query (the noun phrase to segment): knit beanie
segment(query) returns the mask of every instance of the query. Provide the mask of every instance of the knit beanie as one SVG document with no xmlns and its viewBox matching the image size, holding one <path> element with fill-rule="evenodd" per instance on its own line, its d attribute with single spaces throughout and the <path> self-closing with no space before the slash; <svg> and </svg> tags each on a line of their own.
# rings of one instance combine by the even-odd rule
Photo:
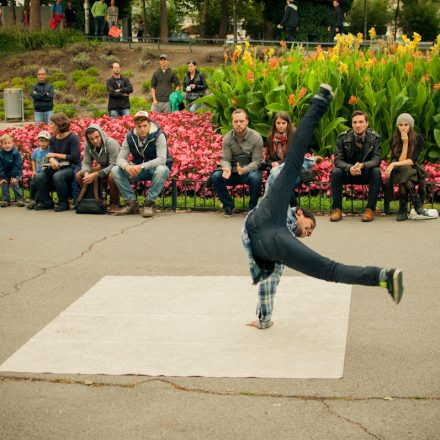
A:
<svg viewBox="0 0 440 440">
<path fill-rule="evenodd" d="M 413 128 L 414 128 L 414 119 L 410 114 L 406 113 L 402 113 L 397 117 L 396 124 L 397 128 L 401 123 L 406 122 Z"/>
</svg>

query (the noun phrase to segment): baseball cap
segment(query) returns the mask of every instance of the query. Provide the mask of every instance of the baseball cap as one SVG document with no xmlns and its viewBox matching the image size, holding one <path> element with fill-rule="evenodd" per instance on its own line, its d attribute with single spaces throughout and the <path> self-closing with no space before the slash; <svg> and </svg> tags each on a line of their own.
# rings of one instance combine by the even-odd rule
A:
<svg viewBox="0 0 440 440">
<path fill-rule="evenodd" d="M 139 112 L 135 113 L 133 118 L 135 122 L 139 119 L 143 120 L 148 119 L 146 120 L 150 120 L 149 113 L 146 111 L 137 111 Z"/>
<path fill-rule="evenodd" d="M 38 134 L 37 138 L 44 138 L 48 140 L 50 140 L 51 136 L 48 131 L 42 131 Z"/>
<path fill-rule="evenodd" d="M 168 60 L 168 56 L 165 54 L 161 54 L 159 58 L 161 59 L 165 59 Z"/>
</svg>

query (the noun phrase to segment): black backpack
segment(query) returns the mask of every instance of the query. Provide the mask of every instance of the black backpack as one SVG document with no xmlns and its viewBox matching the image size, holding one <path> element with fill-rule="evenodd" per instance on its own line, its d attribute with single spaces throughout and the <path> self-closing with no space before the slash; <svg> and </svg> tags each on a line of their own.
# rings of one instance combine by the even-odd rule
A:
<svg viewBox="0 0 440 440">
<path fill-rule="evenodd" d="M 76 201 L 76 214 L 106 214 L 106 208 L 103 202 L 102 193 L 102 188 L 99 179 L 95 179 L 92 184 L 83 184 L 83 185 Z"/>
</svg>

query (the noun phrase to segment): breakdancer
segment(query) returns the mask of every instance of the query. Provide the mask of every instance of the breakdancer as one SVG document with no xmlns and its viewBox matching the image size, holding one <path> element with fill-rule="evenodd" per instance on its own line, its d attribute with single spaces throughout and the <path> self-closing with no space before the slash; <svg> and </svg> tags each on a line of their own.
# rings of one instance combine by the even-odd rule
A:
<svg viewBox="0 0 440 440">
<path fill-rule="evenodd" d="M 328 85 L 322 83 L 317 93 L 312 99 L 310 107 L 302 119 L 291 141 L 283 168 L 256 208 L 249 213 L 243 226 L 242 237 L 243 243 L 248 255 L 251 275 L 254 283 L 259 285 L 257 312 L 257 320 L 246 325 L 262 329 L 269 328 L 272 324 L 271 318 L 275 293 L 285 265 L 309 276 L 333 282 L 385 287 L 396 304 L 400 303 L 403 293 L 403 282 L 402 271 L 398 269 L 389 269 L 370 266 L 365 267 L 345 265 L 323 257 L 300 242 L 297 237 L 311 236 L 316 224 L 313 214 L 305 209 L 289 207 L 289 199 L 300 171 L 306 151 L 321 117 L 326 111 L 333 97 L 332 88 Z"/>
</svg>

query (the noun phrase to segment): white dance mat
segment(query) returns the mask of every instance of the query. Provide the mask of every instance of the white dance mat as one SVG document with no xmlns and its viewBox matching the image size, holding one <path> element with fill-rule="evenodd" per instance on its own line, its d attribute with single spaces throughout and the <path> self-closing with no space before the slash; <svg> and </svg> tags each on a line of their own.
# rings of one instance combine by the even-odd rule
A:
<svg viewBox="0 0 440 440">
<path fill-rule="evenodd" d="M 283 277 L 277 292 L 273 317 L 275 325 L 266 331 L 244 325 L 255 318 L 257 287 L 251 285 L 250 277 L 223 276 L 205 277 L 133 277 L 107 276 L 100 281 L 38 333 L 0 366 L 1 372 L 17 372 L 71 374 L 100 374 L 117 375 L 134 374 L 158 376 L 253 377 L 280 378 L 341 378 L 343 370 L 351 292 L 351 286 L 325 282 L 306 277 Z"/>
</svg>

